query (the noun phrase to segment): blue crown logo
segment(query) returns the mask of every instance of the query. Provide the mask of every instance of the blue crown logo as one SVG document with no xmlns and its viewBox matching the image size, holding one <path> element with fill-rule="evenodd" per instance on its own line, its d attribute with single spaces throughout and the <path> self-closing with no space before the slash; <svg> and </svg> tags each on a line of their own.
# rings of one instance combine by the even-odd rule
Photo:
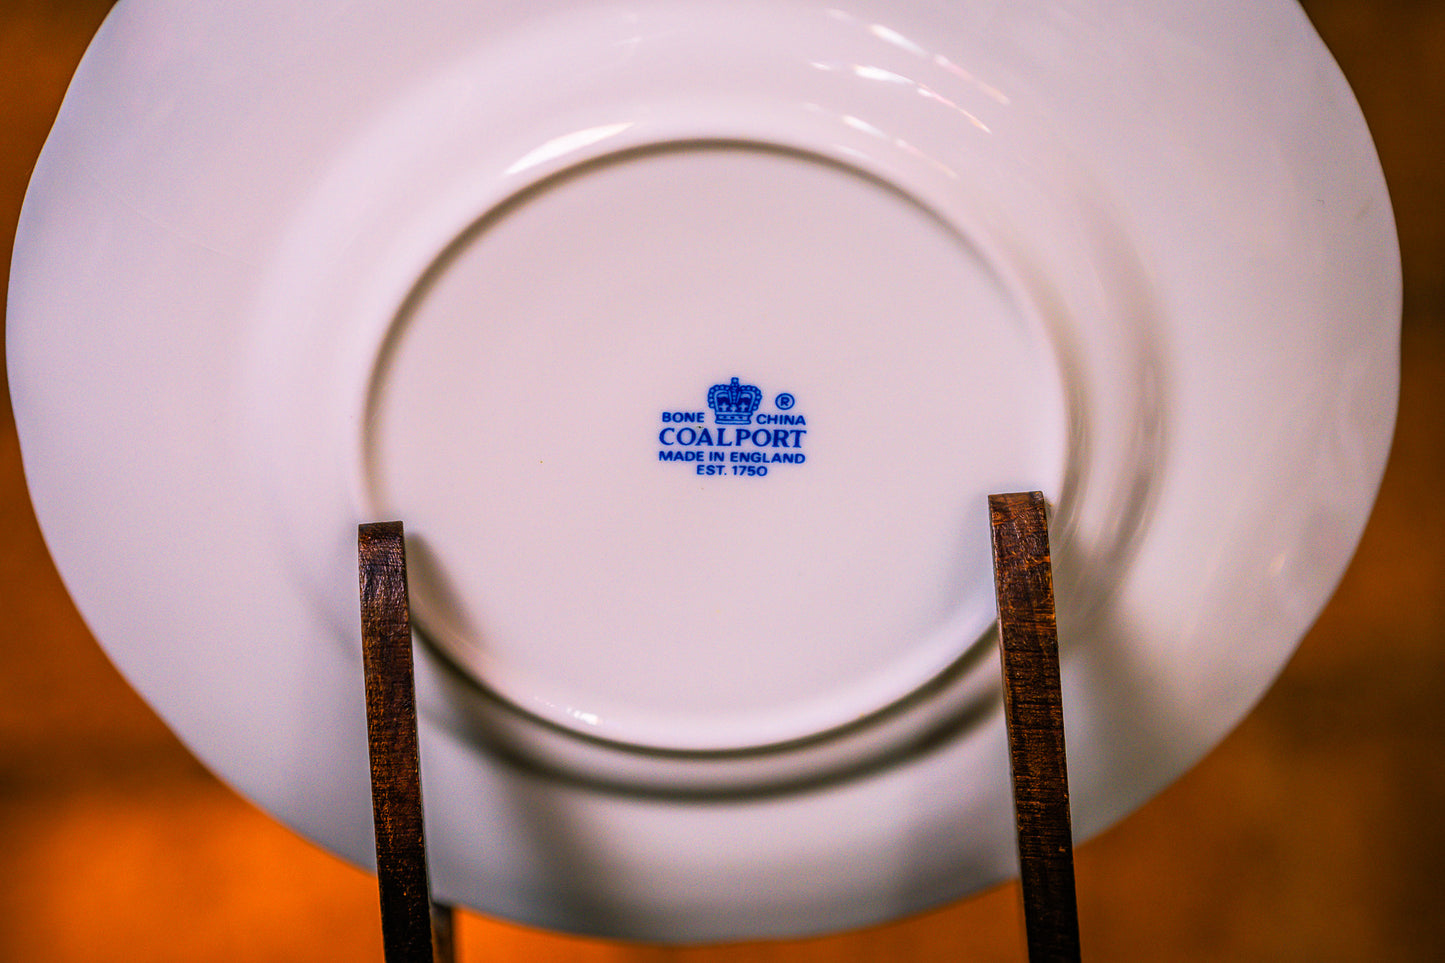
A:
<svg viewBox="0 0 1445 963">
<path fill-rule="evenodd" d="M 707 397 L 708 406 L 714 410 L 716 423 L 720 425 L 750 425 L 752 416 L 761 404 L 763 393 L 758 387 L 750 385 L 740 385 L 738 377 L 733 377 L 730 384 L 718 384 L 710 388 Z"/>
</svg>

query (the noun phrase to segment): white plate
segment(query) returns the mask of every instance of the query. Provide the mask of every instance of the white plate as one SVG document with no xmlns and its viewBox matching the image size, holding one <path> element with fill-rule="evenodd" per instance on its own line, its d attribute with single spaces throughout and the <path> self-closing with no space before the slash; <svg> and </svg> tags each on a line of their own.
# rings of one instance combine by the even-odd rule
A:
<svg viewBox="0 0 1445 963">
<path fill-rule="evenodd" d="M 1395 404 L 1400 277 L 1389 205 L 1367 132 L 1343 80 L 1296 6 L 1279 0 L 959 3 L 683 2 L 137 2 L 122 0 L 86 57 L 35 173 L 17 241 L 8 317 L 12 392 L 36 511 L 75 601 L 120 668 L 207 765 L 299 832 L 363 865 L 372 862 L 354 563 L 357 522 L 402 517 L 410 537 L 429 842 L 438 897 L 537 925 L 670 942 L 796 935 L 874 922 L 959 897 L 1013 872 L 1014 848 L 992 626 L 985 494 L 1042 488 L 1053 503 L 1074 824 L 1080 840 L 1101 831 L 1186 769 L 1250 709 L 1327 598 L 1359 538 L 1385 459 Z"/>
</svg>

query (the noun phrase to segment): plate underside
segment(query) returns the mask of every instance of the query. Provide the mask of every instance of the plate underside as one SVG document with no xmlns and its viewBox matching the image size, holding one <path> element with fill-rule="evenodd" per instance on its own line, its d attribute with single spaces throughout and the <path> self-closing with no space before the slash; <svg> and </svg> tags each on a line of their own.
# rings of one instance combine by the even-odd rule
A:
<svg viewBox="0 0 1445 963">
<path fill-rule="evenodd" d="M 1393 425 L 1400 276 L 1388 201 L 1366 128 L 1341 77 L 1299 10 L 1283 0 L 972 4 L 632 3 L 433 4 L 421 15 L 387 2 L 118 5 L 82 64 L 33 179 L 17 238 L 6 335 L 14 407 L 36 514 L 74 601 L 116 664 L 206 765 L 297 831 L 363 866 L 373 862 L 355 581 L 356 524 L 400 517 L 410 537 L 429 849 L 437 897 L 531 924 L 618 938 L 690 942 L 804 935 L 885 920 L 965 895 L 1015 872 L 1010 793 L 994 652 L 986 494 L 1039 488 L 1051 500 L 1075 837 L 1093 836 L 1183 772 L 1251 708 L 1335 587 L 1372 506 Z"/>
</svg>

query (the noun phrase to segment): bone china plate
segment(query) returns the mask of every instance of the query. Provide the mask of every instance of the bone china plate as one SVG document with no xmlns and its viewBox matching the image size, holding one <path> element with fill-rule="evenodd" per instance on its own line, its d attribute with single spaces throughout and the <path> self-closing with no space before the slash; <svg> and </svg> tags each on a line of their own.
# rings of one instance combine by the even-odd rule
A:
<svg viewBox="0 0 1445 963">
<path fill-rule="evenodd" d="M 16 244 L 7 341 L 14 405 L 37 515 L 75 602 L 116 664 L 207 766 L 300 833 L 364 866 L 373 861 L 354 566 L 357 523 L 399 517 L 409 535 L 428 831 L 436 896 L 527 923 L 604 936 L 679 942 L 799 935 L 880 921 L 962 896 L 1014 872 L 1009 786 L 994 643 L 986 494 L 1041 489 L 1052 507 L 1074 824 L 1082 841 L 1126 814 L 1200 758 L 1260 697 L 1335 586 L 1367 518 L 1387 452 L 1396 397 L 1399 273 L 1390 209 L 1369 136 L 1343 79 L 1298 8 L 1282 0 L 819 3 L 815 0 L 220 2 L 121 0 L 83 61 L 33 178 Z"/>
</svg>

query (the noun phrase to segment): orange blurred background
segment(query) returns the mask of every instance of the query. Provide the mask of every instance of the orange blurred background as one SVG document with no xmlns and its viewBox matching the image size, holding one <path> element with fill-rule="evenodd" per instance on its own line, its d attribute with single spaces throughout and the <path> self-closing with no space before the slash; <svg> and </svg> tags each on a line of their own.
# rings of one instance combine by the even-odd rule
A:
<svg viewBox="0 0 1445 963">
<path fill-rule="evenodd" d="M 1197 768 L 1118 827 L 1079 848 L 1077 869 L 1083 950 L 1093 960 L 1425 961 L 1445 957 L 1445 605 L 1445 502 L 1438 493 L 1445 470 L 1445 254 L 1441 167 L 1445 142 L 1445 5 L 1434 0 L 1310 0 L 1305 7 L 1350 78 L 1376 138 L 1397 211 L 1406 279 L 1402 408 L 1394 451 L 1365 540 L 1336 597 L 1258 710 Z M 375 880 L 290 834 L 203 771 L 107 663 L 69 602 L 45 551 L 27 500 L 8 402 L 0 430 L 0 748 L 0 961 L 381 960 Z M 858 933 L 791 943 L 667 950 L 565 938 L 466 915 L 459 921 L 461 961 L 824 961 L 938 959 L 1018 962 L 1025 959 L 1017 887 L 1005 886 L 930 914 Z M 79 56 L 110 5 L 109 0 L 4 0 L 0 18 L 0 202 L 5 266 L 27 178 Z"/>
</svg>

